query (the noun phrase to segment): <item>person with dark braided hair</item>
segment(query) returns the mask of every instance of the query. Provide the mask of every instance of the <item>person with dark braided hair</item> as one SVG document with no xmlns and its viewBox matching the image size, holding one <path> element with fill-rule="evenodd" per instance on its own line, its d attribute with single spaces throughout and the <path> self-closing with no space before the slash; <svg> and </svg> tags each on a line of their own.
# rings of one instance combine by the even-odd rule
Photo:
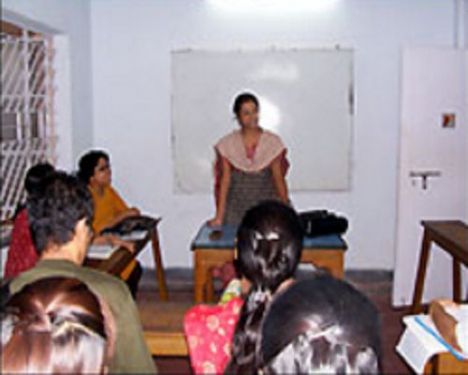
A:
<svg viewBox="0 0 468 375">
<path fill-rule="evenodd" d="M 92 292 L 84 283 L 72 278 L 52 277 L 38 280 L 27 285 L 8 300 L 1 318 L 1 348 L 2 354 L 1 369 L 2 373 L 10 373 L 35 374 L 39 373 L 62 374 L 104 374 L 108 372 L 109 364 L 114 352 L 115 334 L 115 322 L 109 308 L 102 298 Z"/>
<path fill-rule="evenodd" d="M 238 273 L 242 278 L 243 288 L 247 295 L 243 298 L 239 296 L 224 300 L 216 306 L 200 305 L 194 307 L 187 312 L 184 319 L 184 327 L 187 339 L 192 367 L 195 373 L 221 373 L 226 368 L 227 373 L 250 373 L 256 365 L 256 359 L 259 348 L 260 325 L 273 294 L 286 285 L 293 277 L 301 257 L 303 236 L 301 224 L 295 211 L 286 204 L 276 201 L 265 201 L 249 209 L 241 221 L 237 234 L 237 244 L 235 265 Z"/>
<path fill-rule="evenodd" d="M 260 350 L 260 331 L 262 322 L 274 294 L 280 289 L 285 287 L 291 282 L 298 265 L 302 251 L 303 241 L 303 230 L 296 212 L 287 205 L 274 201 L 269 201 L 260 204 L 248 211 L 242 221 L 237 236 L 237 258 L 235 262 L 238 271 L 250 284 L 250 289 L 245 299 L 235 331 L 232 347 L 231 359 L 226 369 L 226 373 L 251 373 L 257 368 Z"/>
</svg>

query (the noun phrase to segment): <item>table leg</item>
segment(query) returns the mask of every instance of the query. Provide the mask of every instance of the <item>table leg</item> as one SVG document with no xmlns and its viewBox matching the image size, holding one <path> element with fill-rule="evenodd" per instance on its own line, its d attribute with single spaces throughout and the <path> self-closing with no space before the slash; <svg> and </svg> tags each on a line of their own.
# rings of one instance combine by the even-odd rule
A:
<svg viewBox="0 0 468 375">
<path fill-rule="evenodd" d="M 213 269 L 211 268 L 210 267 L 207 271 L 206 291 L 206 301 L 210 303 L 214 302 L 215 298 L 214 297 L 214 282 L 212 273 Z"/>
<path fill-rule="evenodd" d="M 328 268 L 328 270 L 335 278 L 342 279 L 344 278 L 344 270 L 343 257 L 341 253 L 340 255 L 332 257 L 330 257 L 330 264 Z"/>
<path fill-rule="evenodd" d="M 422 312 L 421 302 L 422 298 L 426 270 L 428 261 L 431 239 L 426 229 L 424 231 L 420 257 L 415 286 L 411 310 L 411 314 L 416 314 Z"/>
<path fill-rule="evenodd" d="M 163 301 L 168 301 L 168 292 L 166 283 L 164 267 L 163 267 L 160 249 L 158 232 L 156 227 L 151 230 L 151 239 L 154 259 L 156 268 L 157 280 L 159 288 L 160 299 Z"/>
<path fill-rule="evenodd" d="M 459 261 L 454 257 L 453 260 L 453 298 L 455 302 L 460 303 L 462 302 L 461 297 L 461 266 Z"/>
<path fill-rule="evenodd" d="M 196 249 L 194 252 L 194 262 L 195 266 L 194 277 L 194 299 L 195 303 L 200 303 L 204 302 L 204 296 L 205 288 L 207 281 L 207 271 L 206 265 L 201 256 L 200 257 Z"/>
</svg>

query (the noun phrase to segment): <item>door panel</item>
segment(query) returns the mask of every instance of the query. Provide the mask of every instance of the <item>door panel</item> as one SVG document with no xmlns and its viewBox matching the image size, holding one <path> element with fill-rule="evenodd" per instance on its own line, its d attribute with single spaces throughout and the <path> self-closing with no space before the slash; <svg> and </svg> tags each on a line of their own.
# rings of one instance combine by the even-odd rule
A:
<svg viewBox="0 0 468 375">
<path fill-rule="evenodd" d="M 397 306 L 411 304 L 422 238 L 421 220 L 437 220 L 458 219 L 463 220 L 466 216 L 467 151 L 466 109 L 464 103 L 464 51 L 452 49 L 418 49 L 406 49 L 403 54 L 399 175 L 398 190 L 398 212 L 394 286 L 393 291 L 393 304 Z M 433 246 L 429 262 L 423 296 L 423 301 L 441 297 L 452 297 L 452 268 L 451 258 L 437 246 Z M 444 127 L 443 114 L 455 114 L 455 127 Z M 409 177 L 422 172 L 435 172 L 440 175 L 427 178 L 425 188 L 421 177 Z"/>
</svg>

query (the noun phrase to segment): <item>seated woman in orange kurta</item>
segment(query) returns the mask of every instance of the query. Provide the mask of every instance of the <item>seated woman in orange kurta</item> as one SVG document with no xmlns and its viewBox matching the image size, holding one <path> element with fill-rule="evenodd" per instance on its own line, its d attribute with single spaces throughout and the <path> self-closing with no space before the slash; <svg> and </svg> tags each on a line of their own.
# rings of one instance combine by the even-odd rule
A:
<svg viewBox="0 0 468 375">
<path fill-rule="evenodd" d="M 141 213 L 135 208 L 129 208 L 125 202 L 111 185 L 112 175 L 111 176 L 110 158 L 106 152 L 99 150 L 92 150 L 83 155 L 80 159 L 79 164 L 79 176 L 88 186 L 93 198 L 94 210 L 94 216 L 92 225 L 96 238 L 94 243 L 99 244 L 105 243 L 115 246 L 123 246 L 133 253 L 134 249 L 133 243 L 119 239 L 119 237 L 109 234 L 102 235 L 102 231 L 115 225 L 128 217 L 137 216 Z M 121 277 L 126 280 L 128 279 L 128 283 L 133 295 L 135 295 L 138 281 L 141 275 L 141 267 L 136 260 L 134 261 L 122 272 Z"/>
</svg>

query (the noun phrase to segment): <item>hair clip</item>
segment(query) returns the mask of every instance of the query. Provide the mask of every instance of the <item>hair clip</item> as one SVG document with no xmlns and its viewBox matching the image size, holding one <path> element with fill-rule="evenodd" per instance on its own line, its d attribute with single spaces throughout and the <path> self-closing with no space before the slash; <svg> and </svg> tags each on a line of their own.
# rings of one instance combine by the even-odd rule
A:
<svg viewBox="0 0 468 375">
<path fill-rule="evenodd" d="M 14 315 L 9 315 L 1 319 L 1 345 L 3 346 L 7 344 L 11 337 L 15 326 L 18 320 L 18 318 Z"/>
<path fill-rule="evenodd" d="M 66 331 L 71 330 L 78 330 L 83 331 L 90 335 L 97 336 L 105 340 L 105 336 L 102 336 L 81 323 L 73 321 L 66 320 L 61 322 L 61 323 L 57 325 L 53 324 L 53 328 L 51 333 L 52 337 L 56 337 L 61 335 L 65 333 Z"/>
<path fill-rule="evenodd" d="M 340 336 L 342 333 L 342 329 L 340 326 L 336 325 L 331 325 L 322 330 L 318 331 L 317 332 L 317 327 L 310 329 L 304 333 L 305 337 L 310 341 L 316 340 L 317 339 L 323 337 L 329 342 L 332 344 L 336 344 L 338 343 L 337 336 Z M 346 343 L 341 343 L 344 344 Z"/>
</svg>

